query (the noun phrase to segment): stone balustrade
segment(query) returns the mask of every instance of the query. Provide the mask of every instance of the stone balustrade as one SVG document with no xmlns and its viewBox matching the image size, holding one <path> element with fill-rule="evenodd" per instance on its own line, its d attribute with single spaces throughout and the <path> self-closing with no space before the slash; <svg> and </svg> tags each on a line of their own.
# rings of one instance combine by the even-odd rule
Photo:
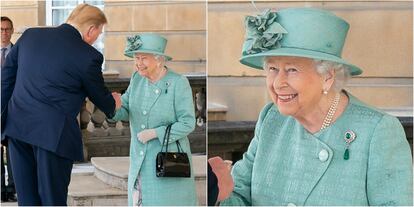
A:
<svg viewBox="0 0 414 207">
<path fill-rule="evenodd" d="M 96 107 L 87 99 L 81 109 L 79 117 L 80 127 L 82 132 L 84 148 L 84 153 L 85 161 L 90 160 L 91 157 L 124 156 L 128 156 L 129 154 L 130 135 L 129 122 L 127 121 L 123 121 L 115 122 L 108 119 L 103 112 Z M 192 88 L 193 93 L 196 118 L 196 128 L 189 136 L 192 153 L 196 153 L 205 154 L 206 144 L 206 78 L 205 74 L 184 74 L 188 79 Z M 124 93 L 128 87 L 130 79 L 128 78 L 110 78 L 105 79 L 105 83 L 110 91 Z"/>
</svg>

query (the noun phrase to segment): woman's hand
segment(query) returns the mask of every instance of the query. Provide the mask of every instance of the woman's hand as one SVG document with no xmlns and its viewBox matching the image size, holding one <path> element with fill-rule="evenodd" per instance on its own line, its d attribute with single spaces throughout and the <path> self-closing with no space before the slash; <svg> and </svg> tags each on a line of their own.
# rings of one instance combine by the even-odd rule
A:
<svg viewBox="0 0 414 207">
<path fill-rule="evenodd" d="M 147 129 L 145 130 L 144 130 L 138 133 L 137 136 L 138 140 L 145 144 L 147 142 L 157 137 L 156 132 L 156 130 L 154 129 Z"/>
<path fill-rule="evenodd" d="M 212 169 L 212 170 L 216 176 L 218 181 L 219 195 L 218 193 L 217 201 L 221 201 L 224 200 L 230 196 L 234 188 L 234 184 L 233 179 L 231 175 L 232 162 L 227 160 L 222 160 L 222 158 L 218 157 L 215 157 L 208 159 L 208 161 Z"/>
<path fill-rule="evenodd" d="M 112 92 L 112 95 L 115 101 L 116 106 L 115 109 L 117 110 L 122 107 L 121 94 L 116 92 Z"/>
</svg>

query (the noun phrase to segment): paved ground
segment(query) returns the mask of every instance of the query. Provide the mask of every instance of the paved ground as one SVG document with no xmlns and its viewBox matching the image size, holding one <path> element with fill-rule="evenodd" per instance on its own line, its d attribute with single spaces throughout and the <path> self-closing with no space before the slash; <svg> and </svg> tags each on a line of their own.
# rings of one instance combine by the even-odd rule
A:
<svg viewBox="0 0 414 207">
<path fill-rule="evenodd" d="M 0 205 L 3 206 L 18 206 L 17 203 L 18 202 L 1 202 Z"/>
<path fill-rule="evenodd" d="M 76 164 L 73 165 L 72 174 L 89 173 L 93 173 L 94 168 L 90 162 L 86 163 Z M 17 206 L 17 202 L 0 202 L 0 206 Z M 5 179 L 7 182 L 7 169 L 6 172 L 6 179 Z"/>
</svg>

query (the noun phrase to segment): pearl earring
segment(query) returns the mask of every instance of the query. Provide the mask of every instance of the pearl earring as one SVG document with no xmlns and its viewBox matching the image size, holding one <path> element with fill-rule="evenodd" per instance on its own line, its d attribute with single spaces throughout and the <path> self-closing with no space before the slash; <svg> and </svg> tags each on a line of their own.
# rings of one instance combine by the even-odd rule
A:
<svg viewBox="0 0 414 207">
<path fill-rule="evenodd" d="M 327 90 L 323 90 L 323 94 L 326 95 L 328 94 L 328 91 Z"/>
</svg>

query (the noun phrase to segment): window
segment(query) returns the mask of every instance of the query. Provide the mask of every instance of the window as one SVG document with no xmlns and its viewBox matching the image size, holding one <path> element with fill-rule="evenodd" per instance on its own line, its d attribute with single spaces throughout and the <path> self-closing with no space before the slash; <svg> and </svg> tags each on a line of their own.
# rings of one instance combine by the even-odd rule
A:
<svg viewBox="0 0 414 207">
<path fill-rule="evenodd" d="M 98 0 L 94 1 L 86 0 L 46 0 L 46 25 L 49 26 L 57 26 L 65 22 L 67 18 L 71 12 L 78 4 L 85 3 L 96 6 L 102 10 L 103 10 L 104 6 L 104 0 Z M 102 33 L 94 44 L 93 46 L 99 51 L 103 54 L 104 50 L 104 33 Z"/>
</svg>

